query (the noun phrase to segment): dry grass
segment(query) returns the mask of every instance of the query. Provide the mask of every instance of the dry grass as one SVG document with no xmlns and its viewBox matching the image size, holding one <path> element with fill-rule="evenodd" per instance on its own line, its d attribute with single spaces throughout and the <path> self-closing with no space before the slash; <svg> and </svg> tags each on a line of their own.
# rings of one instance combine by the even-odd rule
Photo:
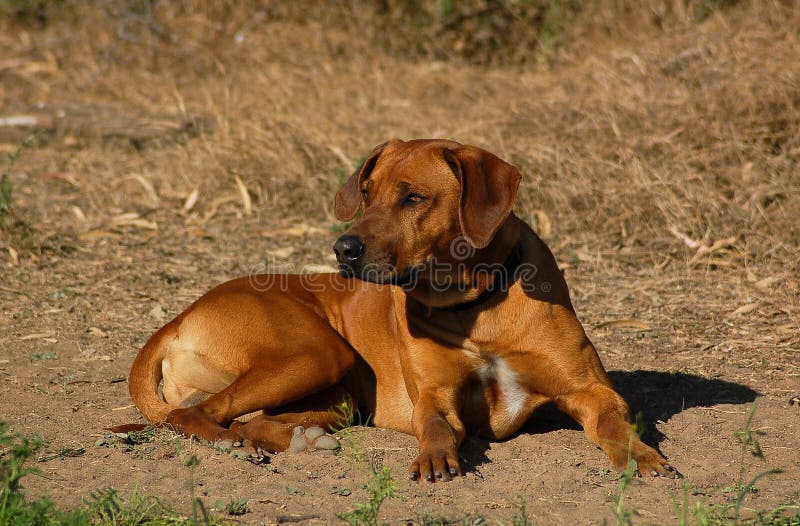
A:
<svg viewBox="0 0 800 526">
<path fill-rule="evenodd" d="M 381 28 L 382 19 L 354 1 L 318 20 L 274 13 L 275 8 L 252 10 L 235 3 L 179 2 L 171 5 L 113 2 L 104 8 L 71 6 L 56 11 L 43 31 L 8 30 L 0 42 L 6 57 L 0 103 L 7 113 L 38 103 L 67 103 L 80 99 L 125 106 L 134 111 L 214 114 L 220 124 L 217 132 L 198 140 L 137 153 L 128 148 L 86 150 L 71 144 L 51 144 L 39 159 L 49 171 L 100 174 L 81 209 L 88 217 L 125 211 L 133 203 L 140 214 L 161 203 L 159 198 L 182 201 L 195 187 L 200 189 L 197 213 L 212 208 L 219 197 L 237 194 L 236 176 L 254 193 L 256 209 L 265 216 L 307 215 L 330 222 L 329 200 L 337 185 L 336 169 L 348 170 L 372 145 L 388 137 L 447 136 L 489 147 L 521 166 L 527 176 L 519 210 L 529 218 L 539 208 L 548 214 L 551 237 L 568 235 L 602 247 L 648 246 L 683 258 L 682 246 L 668 228 L 708 243 L 734 236 L 738 254 L 747 260 L 785 256 L 798 246 L 798 159 L 800 152 L 799 38 L 795 30 L 799 11 L 778 2 L 757 1 L 715 13 L 701 23 L 672 14 L 667 30 L 641 21 L 656 12 L 655 7 L 600 3 L 585 25 L 574 21 L 562 33 L 564 41 L 546 64 L 488 67 L 420 59 L 419 53 L 381 53 L 362 34 L 363 27 Z M 640 21 L 639 30 L 588 40 L 587 35 L 620 29 L 619 14 L 627 12 L 626 22 Z M 107 202 L 107 191 L 118 184 L 127 187 L 119 202 Z M 155 195 L 129 176 L 140 175 L 157 189 Z"/>
<path fill-rule="evenodd" d="M 32 197 L 31 223 L 72 236 L 103 238 L 108 230 L 126 226 L 149 230 L 170 221 L 201 227 L 220 215 L 255 215 L 259 223 L 277 229 L 300 219 L 328 227 L 334 225 L 329 203 L 342 178 L 373 145 L 390 137 L 448 137 L 485 146 L 520 166 L 526 175 L 517 210 L 556 246 L 564 262 L 604 258 L 604 265 L 630 264 L 637 268 L 686 272 L 720 269 L 745 280 L 749 268 L 753 282 L 797 276 L 800 239 L 800 65 L 800 9 L 790 3 L 767 0 L 744 2 L 595 2 L 581 11 L 568 2 L 510 3 L 499 9 L 493 2 L 431 3 L 425 18 L 402 18 L 399 5 L 352 1 L 329 6 L 320 2 L 286 3 L 190 2 L 159 3 L 120 1 L 91 6 L 76 2 L 55 3 L 43 18 L 7 18 L 0 36 L 0 108 L 8 115 L 37 105 L 109 104 L 133 114 L 210 115 L 218 123 L 212 134 L 136 144 L 77 134 L 54 138 L 20 160 L 18 172 L 37 175 L 15 182 L 20 191 L 34 194 L 41 179 L 62 181 L 68 189 L 69 208 L 53 207 Z M 515 44 L 498 36 L 473 53 L 456 53 L 451 35 L 455 19 L 481 33 L 503 23 L 509 35 L 530 26 L 529 36 Z M 795 313 L 798 285 L 789 279 L 781 288 L 783 304 Z M 445 54 L 426 44 L 433 40 L 453 49 Z M 557 20 L 539 15 L 558 4 Z M 554 35 L 547 43 L 540 34 L 545 29 Z"/>
</svg>

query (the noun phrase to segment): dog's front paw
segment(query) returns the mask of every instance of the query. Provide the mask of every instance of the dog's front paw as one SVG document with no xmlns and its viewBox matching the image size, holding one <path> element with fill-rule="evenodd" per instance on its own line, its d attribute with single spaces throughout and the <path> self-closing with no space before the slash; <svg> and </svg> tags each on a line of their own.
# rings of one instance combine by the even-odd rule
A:
<svg viewBox="0 0 800 526">
<path fill-rule="evenodd" d="M 419 480 L 423 479 L 429 482 L 442 481 L 450 481 L 454 476 L 461 475 L 462 473 L 457 451 L 442 451 L 421 451 L 409 469 L 409 476 L 411 480 Z"/>
<path fill-rule="evenodd" d="M 681 478 L 682 476 L 677 470 L 670 465 L 666 459 L 651 448 L 645 446 L 639 450 L 632 456 L 636 460 L 638 473 L 643 476 L 648 475 L 672 478 Z"/>
<path fill-rule="evenodd" d="M 623 471 L 628 467 L 631 460 L 635 461 L 637 474 L 641 476 L 654 476 L 672 478 L 681 478 L 682 476 L 677 470 L 670 465 L 666 459 L 655 450 L 638 440 L 631 445 L 629 452 L 619 448 L 612 457 L 612 461 L 617 469 Z"/>
</svg>

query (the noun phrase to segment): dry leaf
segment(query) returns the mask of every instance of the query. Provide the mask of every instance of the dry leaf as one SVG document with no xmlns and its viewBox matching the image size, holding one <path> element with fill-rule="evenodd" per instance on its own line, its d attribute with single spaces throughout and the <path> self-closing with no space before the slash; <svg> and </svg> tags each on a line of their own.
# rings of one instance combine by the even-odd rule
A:
<svg viewBox="0 0 800 526">
<path fill-rule="evenodd" d="M 261 234 L 267 237 L 279 237 L 283 236 L 296 237 L 300 237 L 312 234 L 322 234 L 327 232 L 323 229 L 302 223 L 284 229 L 271 231 L 265 231 Z"/>
<path fill-rule="evenodd" d="M 608 327 L 608 328 L 629 329 L 640 331 L 644 331 L 651 330 L 651 326 L 644 322 L 633 319 L 621 319 L 619 320 L 613 320 L 602 323 L 598 325 L 599 328 L 603 328 Z"/>
<path fill-rule="evenodd" d="M 544 210 L 538 209 L 534 213 L 535 222 L 536 226 L 536 230 L 539 235 L 546 238 L 550 236 L 552 229 L 552 224 L 548 216 Z"/>
<path fill-rule="evenodd" d="M 151 202 L 153 206 L 158 206 L 160 200 L 152 183 L 152 182 L 147 179 L 141 175 L 135 174 L 128 177 L 129 179 L 133 179 L 139 183 L 143 187 Z"/>
<path fill-rule="evenodd" d="M 303 267 L 301 273 L 306 274 L 318 274 L 327 273 L 338 272 L 338 270 L 330 265 L 314 264 L 308 264 Z"/>
<path fill-rule="evenodd" d="M 103 238 L 112 238 L 117 239 L 123 237 L 120 235 L 112 232 L 101 230 L 93 230 L 79 236 L 79 239 L 86 241 L 90 241 Z"/>
<path fill-rule="evenodd" d="M 188 212 L 194 207 L 198 200 L 199 196 L 199 189 L 195 188 L 186 198 L 183 205 L 183 210 Z"/>
<path fill-rule="evenodd" d="M 267 251 L 269 254 L 279 259 L 284 259 L 290 257 L 294 252 L 294 247 L 286 247 Z"/>
<path fill-rule="evenodd" d="M 186 232 L 188 235 L 205 239 L 212 239 L 215 237 L 211 233 L 200 227 L 187 228 Z"/>
<path fill-rule="evenodd" d="M 778 276 L 772 276 L 765 278 L 755 282 L 755 287 L 762 289 L 768 289 L 773 285 L 781 281 L 783 279 Z"/>
<path fill-rule="evenodd" d="M 161 305 L 155 305 L 157 306 L 153 307 L 149 313 L 150 316 L 158 320 L 160 320 L 167 316 Z"/>
<path fill-rule="evenodd" d="M 73 213 L 78 220 L 82 222 L 86 222 L 87 218 L 85 214 L 79 206 L 73 205 L 71 208 Z"/>
<path fill-rule="evenodd" d="M 101 329 L 97 327 L 88 327 L 87 332 L 93 336 L 100 337 L 104 337 L 102 338 L 109 337 L 107 333 Z"/>
<path fill-rule="evenodd" d="M 206 223 L 216 215 L 222 205 L 238 200 L 237 199 L 236 195 L 230 195 L 226 196 L 220 197 L 212 201 L 208 208 L 208 211 L 204 215 L 200 223 Z"/>
<path fill-rule="evenodd" d="M 7 251 L 12 264 L 15 265 L 19 265 L 19 254 L 17 250 L 12 247 L 7 247 Z"/>
<path fill-rule="evenodd" d="M 52 338 L 56 334 L 52 331 L 41 333 L 36 333 L 30 334 L 20 337 L 20 340 L 27 341 L 27 340 L 42 339 Z"/>
<path fill-rule="evenodd" d="M 336 155 L 339 159 L 346 167 L 349 170 L 355 169 L 353 162 L 349 158 L 338 146 L 333 145 L 329 145 L 328 147 L 330 151 Z"/>
<path fill-rule="evenodd" d="M 731 246 L 736 242 L 736 237 L 732 236 L 724 239 L 718 240 L 710 246 L 704 244 L 699 247 L 689 263 L 694 264 L 699 262 L 702 263 L 701 258 L 714 253 L 725 247 Z"/>
<path fill-rule="evenodd" d="M 728 317 L 733 317 L 749 313 L 754 311 L 761 306 L 761 302 L 755 302 L 748 304 L 744 305 L 738 308 L 729 314 Z"/>
<path fill-rule="evenodd" d="M 698 241 L 693 239 L 689 237 L 677 230 L 676 226 L 670 226 L 667 230 L 680 240 L 688 247 L 692 249 L 696 249 L 703 245 L 703 241 Z"/>
<path fill-rule="evenodd" d="M 249 192 L 247 188 L 239 176 L 238 175 L 234 177 L 239 190 L 242 202 L 243 209 L 245 215 L 251 215 L 252 211 L 252 201 Z"/>
<path fill-rule="evenodd" d="M 157 223 L 142 219 L 135 213 L 126 213 L 114 217 L 113 222 L 115 226 L 128 226 L 152 230 L 157 230 L 158 226 Z"/>
</svg>

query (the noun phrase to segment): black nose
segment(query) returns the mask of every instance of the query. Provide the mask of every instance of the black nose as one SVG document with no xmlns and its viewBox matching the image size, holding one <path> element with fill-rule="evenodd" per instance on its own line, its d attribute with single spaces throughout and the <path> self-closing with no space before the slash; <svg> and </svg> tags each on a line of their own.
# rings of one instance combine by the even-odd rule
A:
<svg viewBox="0 0 800 526">
<path fill-rule="evenodd" d="M 333 249 L 339 263 L 347 264 L 352 263 L 359 259 L 363 254 L 365 250 L 365 246 L 359 237 L 351 235 L 346 235 L 339 238 L 335 243 Z"/>
</svg>

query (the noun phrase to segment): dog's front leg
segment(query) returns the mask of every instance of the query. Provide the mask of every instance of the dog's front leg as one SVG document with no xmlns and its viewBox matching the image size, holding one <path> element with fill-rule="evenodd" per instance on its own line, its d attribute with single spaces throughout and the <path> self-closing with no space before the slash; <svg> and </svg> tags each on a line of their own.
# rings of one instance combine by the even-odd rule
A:
<svg viewBox="0 0 800 526">
<path fill-rule="evenodd" d="M 414 407 L 412 425 L 419 444 L 419 454 L 410 467 L 409 474 L 412 480 L 424 479 L 430 482 L 438 480 L 447 481 L 462 473 L 458 453 L 458 449 L 465 436 L 465 428 L 458 415 L 454 396 L 447 394 L 444 389 L 430 389 L 421 391 Z"/>
</svg>

